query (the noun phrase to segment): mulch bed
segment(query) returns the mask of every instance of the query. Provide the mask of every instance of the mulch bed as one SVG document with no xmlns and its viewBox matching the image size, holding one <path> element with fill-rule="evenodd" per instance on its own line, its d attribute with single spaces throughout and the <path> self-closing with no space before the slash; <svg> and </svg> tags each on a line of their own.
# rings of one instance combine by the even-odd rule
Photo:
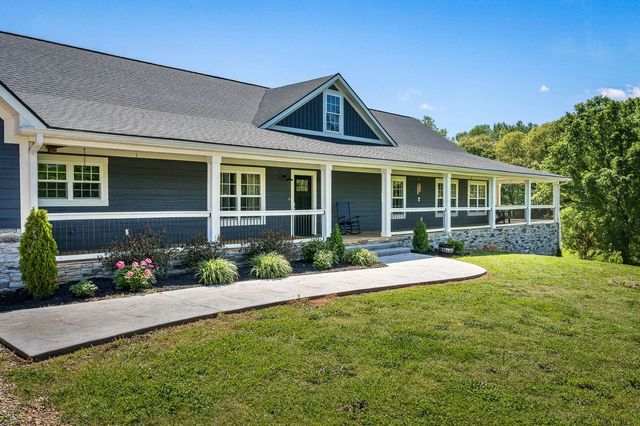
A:
<svg viewBox="0 0 640 426">
<path fill-rule="evenodd" d="M 128 296 L 141 293 L 133 293 L 126 291 L 117 290 L 111 278 L 95 278 L 91 280 L 98 288 L 95 297 L 87 299 L 79 299 L 70 292 L 69 287 L 78 281 L 61 284 L 53 296 L 45 300 L 34 300 L 22 289 L 0 292 L 0 312 L 60 305 L 85 302 L 116 297 Z M 145 293 L 162 292 L 201 286 L 190 272 L 171 276 L 166 279 L 158 281 L 153 288 Z M 339 265 L 329 271 L 316 271 L 311 264 L 302 262 L 292 262 L 293 275 L 302 275 L 364 269 L 368 268 L 348 265 Z M 240 282 L 256 278 L 249 275 L 250 268 L 246 266 L 239 266 Z M 386 267 L 386 265 L 379 263 L 372 268 Z"/>
</svg>

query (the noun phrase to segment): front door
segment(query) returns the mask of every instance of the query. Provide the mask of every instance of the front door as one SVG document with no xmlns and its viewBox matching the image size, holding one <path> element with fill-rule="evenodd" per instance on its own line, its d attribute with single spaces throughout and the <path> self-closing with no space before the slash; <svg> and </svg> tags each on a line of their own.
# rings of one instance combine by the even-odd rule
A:
<svg viewBox="0 0 640 426">
<path fill-rule="evenodd" d="M 294 175 L 293 187 L 294 207 L 295 210 L 312 210 L 312 176 Z M 297 237 L 308 237 L 313 235 L 312 230 L 313 215 L 300 215 L 294 217 L 294 235 Z"/>
</svg>

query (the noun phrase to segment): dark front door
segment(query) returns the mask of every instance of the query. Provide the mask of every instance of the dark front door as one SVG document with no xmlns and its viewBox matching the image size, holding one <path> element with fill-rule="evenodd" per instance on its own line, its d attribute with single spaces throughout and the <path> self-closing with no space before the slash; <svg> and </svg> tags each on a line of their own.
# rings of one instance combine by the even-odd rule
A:
<svg viewBox="0 0 640 426">
<path fill-rule="evenodd" d="M 312 207 L 312 176 L 295 176 L 293 184 L 294 186 L 294 202 L 295 210 L 310 210 Z M 312 235 L 312 225 L 313 215 L 300 215 L 294 217 L 294 229 L 296 237 L 308 237 Z"/>
</svg>

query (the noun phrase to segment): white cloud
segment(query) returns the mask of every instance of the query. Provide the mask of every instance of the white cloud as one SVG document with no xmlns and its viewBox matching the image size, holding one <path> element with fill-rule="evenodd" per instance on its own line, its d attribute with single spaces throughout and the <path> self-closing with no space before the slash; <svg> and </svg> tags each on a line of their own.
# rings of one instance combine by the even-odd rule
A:
<svg viewBox="0 0 640 426">
<path fill-rule="evenodd" d="M 425 102 L 419 105 L 419 109 L 423 110 L 432 111 L 434 110 L 434 107 L 431 105 Z"/>
<path fill-rule="evenodd" d="M 607 97 L 613 100 L 617 100 L 619 101 L 627 99 L 628 95 L 627 94 L 623 89 L 609 88 L 601 88 L 597 90 L 601 96 Z"/>
<path fill-rule="evenodd" d="M 547 85 L 543 84 L 540 88 L 539 91 L 544 93 L 545 92 L 549 92 L 550 89 L 549 88 Z"/>
<path fill-rule="evenodd" d="M 640 97 L 640 87 L 638 86 L 631 88 L 631 90 L 630 97 L 635 98 L 636 98 Z"/>
<path fill-rule="evenodd" d="M 397 98 L 398 102 L 405 102 L 416 96 L 420 95 L 421 91 L 417 89 L 413 88 L 408 88 L 408 89 L 401 91 L 400 90 L 397 94 Z"/>
</svg>

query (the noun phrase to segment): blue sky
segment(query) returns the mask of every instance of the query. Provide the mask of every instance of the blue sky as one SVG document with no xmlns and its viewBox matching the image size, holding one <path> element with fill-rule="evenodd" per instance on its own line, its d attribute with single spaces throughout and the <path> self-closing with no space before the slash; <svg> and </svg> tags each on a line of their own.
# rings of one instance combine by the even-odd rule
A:
<svg viewBox="0 0 640 426">
<path fill-rule="evenodd" d="M 23 0 L 9 3 L 0 17 L 0 29 L 268 86 L 277 86 L 340 72 L 370 107 L 418 117 L 427 112 L 452 134 L 480 123 L 527 121 L 539 123 L 558 118 L 576 104 L 601 92 L 618 99 L 640 94 L 640 1 L 535 1 L 527 2 L 505 1 L 412 1 L 378 2 L 237 1 L 225 2 L 201 1 L 152 2 L 36 1 Z"/>
</svg>

